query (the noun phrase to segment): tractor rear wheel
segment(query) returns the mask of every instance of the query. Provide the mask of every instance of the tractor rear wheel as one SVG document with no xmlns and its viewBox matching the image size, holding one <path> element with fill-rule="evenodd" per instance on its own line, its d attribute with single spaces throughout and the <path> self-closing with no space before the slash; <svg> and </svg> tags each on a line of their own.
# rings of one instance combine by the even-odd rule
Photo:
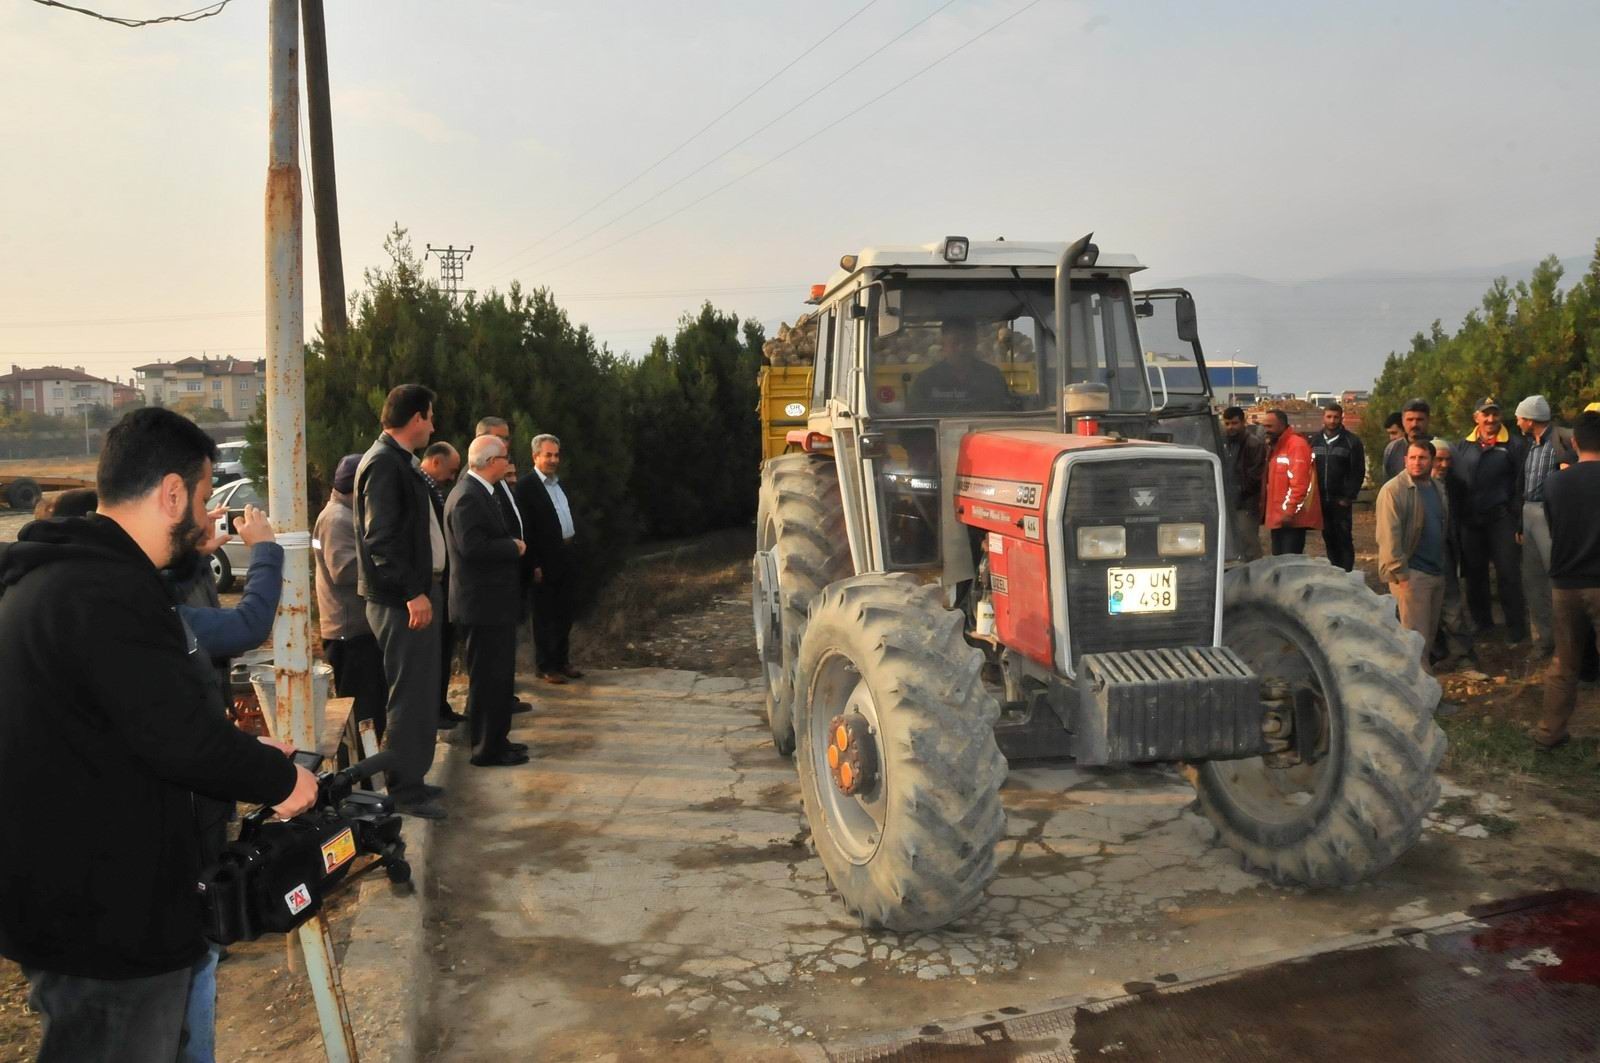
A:
<svg viewBox="0 0 1600 1063">
<path fill-rule="evenodd" d="M 905 575 L 868 574 L 831 585 L 815 603 L 800 648 L 796 678 L 797 759 L 804 805 L 817 852 L 848 909 L 866 926 L 903 931 L 937 928 L 957 919 L 978 904 L 995 873 L 995 849 L 1006 827 L 999 791 L 1008 769 L 992 733 L 1000 708 L 979 677 L 984 655 L 964 641 L 962 613 L 944 609 L 937 590 Z"/>
<path fill-rule="evenodd" d="M 835 463 L 802 453 L 777 457 L 763 466 L 757 518 L 758 540 L 752 567 L 752 590 L 757 649 L 766 682 L 766 710 L 775 747 L 785 757 L 794 751 L 793 692 L 794 663 L 811 604 L 826 585 L 853 574 Z"/>
<path fill-rule="evenodd" d="M 1225 579 L 1224 641 L 1262 677 L 1263 685 L 1300 698 L 1312 712 L 1296 713 L 1298 731 L 1312 718 L 1318 733 L 1293 736 L 1301 753 L 1314 745 L 1322 751 L 1316 762 L 1272 767 L 1272 757 L 1204 763 L 1195 776 L 1200 806 L 1225 843 L 1275 882 L 1321 886 L 1348 885 L 1379 873 L 1415 844 L 1440 791 L 1435 772 L 1446 748 L 1446 738 L 1433 719 L 1441 688 L 1420 669 L 1421 638 L 1399 626 L 1392 600 L 1371 593 L 1360 572 L 1346 573 L 1318 559 L 1286 554 L 1229 569 Z"/>
<path fill-rule="evenodd" d="M 12 482 L 7 490 L 7 501 L 11 508 L 19 510 L 32 510 L 36 507 L 42 496 L 41 488 L 35 479 L 27 477 L 20 477 Z"/>
</svg>

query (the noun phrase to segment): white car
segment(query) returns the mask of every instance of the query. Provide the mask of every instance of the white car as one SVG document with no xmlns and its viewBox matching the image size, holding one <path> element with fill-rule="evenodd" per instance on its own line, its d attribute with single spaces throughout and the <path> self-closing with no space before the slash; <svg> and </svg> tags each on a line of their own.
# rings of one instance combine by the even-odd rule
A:
<svg viewBox="0 0 1600 1063">
<path fill-rule="evenodd" d="M 231 590 L 239 577 L 249 567 L 250 549 L 234 532 L 234 520 L 240 517 L 248 504 L 265 510 L 266 502 L 252 478 L 239 476 L 215 490 L 210 500 L 210 507 L 225 506 L 227 511 L 216 523 L 216 531 L 228 530 L 230 537 L 209 559 L 220 592 Z"/>
<path fill-rule="evenodd" d="M 218 485 L 225 484 L 244 476 L 243 461 L 244 452 L 248 444 L 244 439 L 218 444 L 219 456 L 213 467 L 213 484 Z"/>
</svg>

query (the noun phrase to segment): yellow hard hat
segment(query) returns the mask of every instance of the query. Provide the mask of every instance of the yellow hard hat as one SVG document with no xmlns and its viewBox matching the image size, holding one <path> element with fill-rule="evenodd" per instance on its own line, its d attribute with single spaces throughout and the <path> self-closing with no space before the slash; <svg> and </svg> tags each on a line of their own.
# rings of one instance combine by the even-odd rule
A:
<svg viewBox="0 0 1600 1063">
<path fill-rule="evenodd" d="M 1584 412 L 1600 412 L 1600 401 L 1596 401 L 1588 404 L 1585 408 Z"/>
</svg>

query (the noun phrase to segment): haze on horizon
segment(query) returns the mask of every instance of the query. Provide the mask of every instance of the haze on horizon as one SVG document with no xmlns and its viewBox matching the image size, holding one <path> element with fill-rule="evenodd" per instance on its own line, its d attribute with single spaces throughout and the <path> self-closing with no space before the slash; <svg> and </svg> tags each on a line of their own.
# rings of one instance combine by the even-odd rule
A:
<svg viewBox="0 0 1600 1063">
<path fill-rule="evenodd" d="M 1588 3 L 1235 4 L 1220 12 L 1177 3 L 1134 5 L 1051 0 L 829 0 L 809 5 L 476 2 L 441 6 L 417 0 L 329 0 L 327 17 L 346 285 L 354 292 L 397 221 L 415 242 L 476 246 L 465 273 L 469 287 L 550 286 L 561 305 L 615 351 L 638 353 L 703 300 L 769 325 L 794 318 L 806 287 L 863 244 L 923 242 L 947 235 L 1059 240 L 1093 229 L 1102 247 L 1138 254 L 1153 284 L 1194 277 L 1208 351 L 1259 362 L 1274 388 L 1366 385 L 1386 354 L 1438 315 L 1454 327 L 1496 269 L 1553 255 L 1586 263 L 1600 230 L 1591 103 L 1600 96 L 1600 7 Z M 0 8 L 0 94 L 13 103 L 0 119 L 8 164 L 0 168 L 0 365 L 74 364 L 110 377 L 143 362 L 203 352 L 258 357 L 263 347 L 261 222 L 266 148 L 265 3 L 240 0 L 205 22 L 130 30 L 27 2 Z M 1249 299 L 1229 294 L 1225 312 L 1206 318 L 1207 279 L 1234 273 L 1279 285 L 1367 272 L 1467 275 L 1464 286 L 1389 307 L 1393 318 L 1344 330 L 1315 298 L 1279 304 L 1265 332 Z M 165 0 L 94 0 L 106 13 L 143 18 L 186 9 Z M 645 171 L 842 23 L 844 27 L 658 166 Z M 316 328 L 315 257 L 307 205 L 307 338 Z M 1354 380 L 1324 381 L 1315 363 L 1343 359 Z"/>
</svg>

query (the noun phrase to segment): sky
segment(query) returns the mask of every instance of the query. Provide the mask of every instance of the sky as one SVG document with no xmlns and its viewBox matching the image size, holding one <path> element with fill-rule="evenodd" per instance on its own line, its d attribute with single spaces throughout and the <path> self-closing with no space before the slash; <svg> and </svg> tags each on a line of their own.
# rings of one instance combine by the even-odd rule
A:
<svg viewBox="0 0 1600 1063">
<path fill-rule="evenodd" d="M 796 316 L 809 284 L 826 278 L 841 255 L 871 244 L 927 242 L 948 235 L 1065 241 L 1093 229 L 1102 249 L 1138 254 L 1150 283 L 1236 273 L 1285 285 L 1353 272 L 1435 271 L 1590 254 L 1600 233 L 1600 145 L 1592 118 L 1600 93 L 1600 6 L 1591 2 L 1110 3 L 1073 0 L 814 0 L 806 4 L 617 0 L 325 0 L 346 287 L 355 292 L 396 222 L 424 245 L 472 245 L 468 287 L 542 286 L 614 351 L 637 354 L 704 300 L 769 326 Z M 267 151 L 266 0 L 237 0 L 206 21 L 128 29 L 22 0 L 0 7 L 0 357 L 0 366 L 53 364 L 126 377 L 135 364 L 199 353 L 257 358 L 264 352 L 262 203 Z M 1278 387 L 1320 386 L 1265 350 L 1240 349 L 1248 321 L 1207 336 L 1208 345 L 1261 363 Z M 111 15 L 147 17 L 184 11 L 200 0 L 77 0 Z M 1376 373 L 1385 354 L 1364 333 L 1355 350 L 1326 352 Z M 308 338 L 319 318 L 309 203 L 306 242 Z"/>
</svg>

